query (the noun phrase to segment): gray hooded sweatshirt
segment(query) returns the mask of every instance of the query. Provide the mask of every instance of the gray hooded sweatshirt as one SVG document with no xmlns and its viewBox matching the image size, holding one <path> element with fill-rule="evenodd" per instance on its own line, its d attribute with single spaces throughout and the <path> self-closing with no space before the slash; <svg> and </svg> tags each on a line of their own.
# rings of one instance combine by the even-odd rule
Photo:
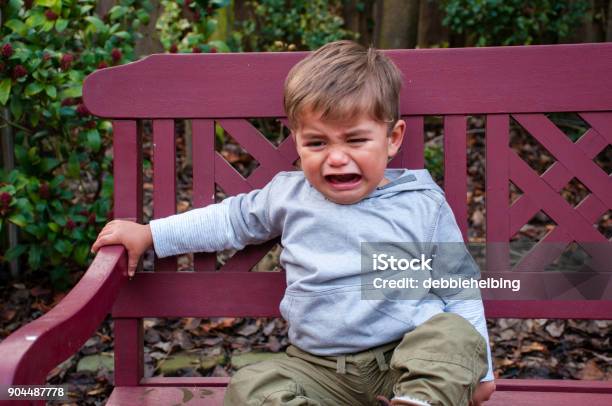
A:
<svg viewBox="0 0 612 406">
<path fill-rule="evenodd" d="M 481 299 L 447 300 L 432 292 L 426 292 L 417 300 L 362 300 L 363 279 L 361 249 L 361 242 L 407 242 L 427 244 L 438 242 L 463 242 L 462 236 L 442 190 L 438 187 L 426 170 L 387 169 L 384 176 L 391 181 L 356 203 L 344 206 L 328 200 L 309 183 L 301 171 L 280 172 L 264 188 L 226 198 L 222 202 L 150 222 L 155 251 L 159 258 L 191 252 L 210 252 L 228 249 L 239 249 L 280 236 L 283 249 L 279 260 L 286 272 L 287 288 L 280 305 L 280 312 L 289 325 L 289 338 L 292 344 L 315 355 L 332 356 L 358 352 L 400 339 L 407 332 L 441 312 L 452 312 L 460 315 L 472 323 L 488 343 L 487 328 Z M 489 371 L 482 381 L 493 380 L 490 350 L 488 346 Z"/>
</svg>

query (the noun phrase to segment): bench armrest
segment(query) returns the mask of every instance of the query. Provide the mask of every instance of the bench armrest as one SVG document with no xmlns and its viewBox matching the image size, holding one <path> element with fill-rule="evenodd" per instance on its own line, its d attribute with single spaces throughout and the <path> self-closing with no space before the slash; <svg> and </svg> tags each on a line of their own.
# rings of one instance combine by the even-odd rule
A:
<svg viewBox="0 0 612 406">
<path fill-rule="evenodd" d="M 44 384 L 49 371 L 62 362 L 79 349 L 92 335 L 110 311 L 121 287 L 127 281 L 127 252 L 122 245 L 101 247 L 88 269 L 76 286 L 51 310 L 39 318 L 20 328 L 0 343 L 0 385 L 23 385 Z"/>
</svg>

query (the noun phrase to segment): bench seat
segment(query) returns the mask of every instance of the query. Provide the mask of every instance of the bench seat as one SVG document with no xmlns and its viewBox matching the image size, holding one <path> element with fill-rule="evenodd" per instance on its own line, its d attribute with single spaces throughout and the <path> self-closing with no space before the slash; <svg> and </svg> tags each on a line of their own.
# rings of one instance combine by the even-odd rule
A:
<svg viewBox="0 0 612 406">
<path fill-rule="evenodd" d="M 525 406 L 566 406 L 584 404 L 591 406 L 607 406 L 612 405 L 612 385 L 608 382 L 594 381 L 550 380 L 496 379 L 498 389 L 490 401 L 486 402 L 486 406 L 506 406 L 510 405 Z M 224 385 L 228 382 L 229 378 L 212 378 L 202 387 L 204 378 L 150 378 L 143 380 L 143 386 L 123 387 L 116 387 L 106 404 L 108 406 L 138 405 L 147 406 L 170 405 L 186 403 L 195 406 L 210 406 L 223 404 Z M 182 383 L 179 385 L 169 386 L 173 381 Z"/>
</svg>

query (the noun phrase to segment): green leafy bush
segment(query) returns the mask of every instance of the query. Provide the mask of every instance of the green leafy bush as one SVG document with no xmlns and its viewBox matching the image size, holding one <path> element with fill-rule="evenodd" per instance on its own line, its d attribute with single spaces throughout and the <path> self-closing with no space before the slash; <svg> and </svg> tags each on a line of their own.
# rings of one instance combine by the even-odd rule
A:
<svg viewBox="0 0 612 406">
<path fill-rule="evenodd" d="M 14 133 L 16 168 L 9 173 L 0 172 L 0 229 L 9 221 L 19 226 L 20 244 L 4 253 L 4 262 L 16 258 L 27 260 L 28 269 L 48 271 L 56 288 L 65 290 L 71 283 L 69 276 L 72 270 L 81 269 L 90 261 L 89 248 L 101 226 L 112 214 L 112 160 L 105 148 L 111 145 L 111 123 L 91 116 L 82 102 L 82 84 L 84 77 L 95 70 L 133 60 L 133 45 L 137 37 L 136 28 L 148 22 L 149 1 L 143 0 L 121 0 L 103 17 L 95 13 L 96 0 L 42 0 L 32 1 L 10 0 L 1 2 L 3 20 L 0 29 L 0 104 L 10 111 L 10 119 L 1 119 L 1 125 L 11 127 Z"/>
<path fill-rule="evenodd" d="M 230 4 L 230 0 L 161 0 L 163 11 L 156 23 L 156 28 L 159 32 L 161 42 L 165 50 L 172 53 L 183 52 L 199 53 L 204 52 L 226 52 L 235 51 L 235 48 L 230 48 L 224 39 L 215 39 L 215 35 L 219 22 L 217 15 L 222 8 L 227 8 Z"/>
<path fill-rule="evenodd" d="M 571 30 L 578 26 L 584 17 L 589 6 L 589 2 L 585 0 L 538 0 L 527 2 L 519 0 L 445 0 L 442 4 L 442 8 L 445 13 L 443 23 L 456 33 L 466 33 L 468 44 L 473 44 L 477 46 L 498 45 L 521 45 L 557 43 L 571 34 Z"/>
<path fill-rule="evenodd" d="M 250 15 L 248 19 L 238 24 L 238 39 L 241 45 L 241 50 L 248 51 L 276 51 L 313 50 L 329 42 L 342 39 L 355 39 L 357 34 L 342 28 L 344 21 L 340 16 L 341 12 L 342 1 L 336 0 L 297 0 L 289 2 L 278 0 L 259 0 L 257 1 L 247 1 L 246 5 Z"/>
</svg>

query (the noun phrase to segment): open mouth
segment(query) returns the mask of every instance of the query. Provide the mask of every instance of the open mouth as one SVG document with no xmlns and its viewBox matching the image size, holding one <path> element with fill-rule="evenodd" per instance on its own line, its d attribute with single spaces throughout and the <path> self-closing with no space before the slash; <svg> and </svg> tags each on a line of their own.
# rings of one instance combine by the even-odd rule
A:
<svg viewBox="0 0 612 406">
<path fill-rule="evenodd" d="M 326 175 L 325 178 L 327 181 L 333 185 L 343 186 L 347 186 L 352 185 L 357 183 L 361 180 L 362 176 L 358 174 L 352 173 L 344 174 Z"/>
</svg>

